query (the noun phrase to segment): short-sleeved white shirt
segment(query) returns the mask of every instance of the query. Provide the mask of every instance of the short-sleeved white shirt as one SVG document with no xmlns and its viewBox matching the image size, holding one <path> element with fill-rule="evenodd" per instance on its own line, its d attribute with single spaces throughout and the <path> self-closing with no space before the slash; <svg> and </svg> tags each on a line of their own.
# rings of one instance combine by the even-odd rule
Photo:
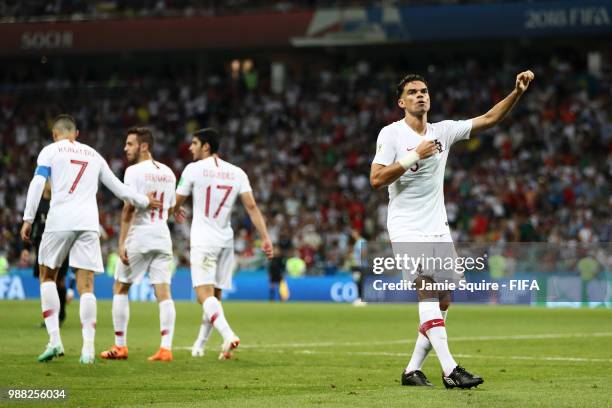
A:
<svg viewBox="0 0 612 408">
<path fill-rule="evenodd" d="M 162 163 L 151 160 L 145 160 L 127 168 L 124 177 L 124 183 L 140 193 L 145 195 L 151 192 L 155 192 L 155 197 L 162 202 L 162 207 L 157 209 L 136 209 L 132 223 L 126 241 L 128 245 L 128 250 L 136 251 L 140 253 L 146 253 L 150 251 L 158 251 L 172 254 L 172 245 L 170 233 L 167 223 L 169 209 L 175 205 L 176 201 L 175 191 L 176 177 L 170 168 Z"/>
<path fill-rule="evenodd" d="M 405 120 L 401 119 L 383 128 L 379 134 L 377 141 L 376 154 L 372 163 L 389 165 L 401 159 L 414 149 L 424 140 L 435 140 L 438 151 L 433 156 L 419 161 L 388 187 L 389 195 L 389 205 L 387 225 L 391 241 L 396 242 L 411 234 L 432 235 L 450 234 L 444 203 L 443 187 L 445 168 L 450 147 L 457 141 L 469 138 L 472 126 L 472 120 L 458 121 L 448 120 L 432 124 L 428 122 L 426 134 L 421 136 L 409 127 Z"/>
<path fill-rule="evenodd" d="M 96 198 L 100 175 L 103 167 L 108 166 L 105 160 L 90 146 L 74 141 L 64 139 L 44 147 L 37 158 L 37 166 L 50 168 L 51 197 L 50 206 L 45 226 L 45 232 L 66 231 L 94 231 L 99 232 L 99 216 Z"/>
<path fill-rule="evenodd" d="M 184 170 L 179 181 L 176 193 L 183 196 L 193 195 L 193 217 L 191 229 L 191 248 L 200 246 L 221 248 L 226 247 L 233 247 L 233 231 L 231 225 L 231 213 L 234 204 L 239 194 L 252 191 L 248 177 L 244 171 L 238 167 L 217 157 L 212 156 L 205 159 L 189 164 Z"/>
</svg>

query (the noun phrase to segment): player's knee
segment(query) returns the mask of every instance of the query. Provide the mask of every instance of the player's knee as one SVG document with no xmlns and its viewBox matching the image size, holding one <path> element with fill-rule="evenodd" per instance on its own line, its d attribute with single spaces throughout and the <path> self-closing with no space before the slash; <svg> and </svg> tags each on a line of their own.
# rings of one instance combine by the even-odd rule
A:
<svg viewBox="0 0 612 408">
<path fill-rule="evenodd" d="M 440 310 L 443 311 L 447 311 L 450 305 L 451 301 L 451 296 L 450 292 L 444 291 L 446 292 L 441 292 L 439 298 Z"/>
<path fill-rule="evenodd" d="M 220 302 L 222 299 L 222 289 L 216 288 L 214 290 L 214 295 Z"/>
<path fill-rule="evenodd" d="M 93 291 L 93 281 L 89 282 L 90 281 L 77 281 L 77 289 L 80 295 L 82 295 L 85 293 L 92 293 Z"/>
<path fill-rule="evenodd" d="M 156 284 L 158 285 L 154 285 L 154 290 L 157 301 L 160 302 L 171 299 L 171 293 L 169 287 L 169 285 L 165 284 Z"/>
<path fill-rule="evenodd" d="M 213 286 L 211 285 L 202 285 L 195 288 L 196 295 L 199 303 L 204 305 L 204 303 L 207 298 L 215 295 Z"/>
<path fill-rule="evenodd" d="M 89 293 L 93 293 L 94 280 L 94 276 L 93 272 L 87 271 L 79 270 L 76 277 L 77 289 L 80 294 Z"/>
<path fill-rule="evenodd" d="M 115 281 L 114 288 L 114 294 L 124 295 L 128 295 L 131 284 L 118 281 Z"/>
<path fill-rule="evenodd" d="M 57 270 L 53 270 L 48 268 L 41 265 L 40 268 L 39 274 L 39 278 L 41 282 L 55 282 L 56 280 L 57 274 Z"/>
<path fill-rule="evenodd" d="M 419 301 L 424 301 L 422 300 L 428 299 L 437 298 L 437 293 L 436 291 L 421 289 L 419 288 L 423 287 L 423 283 L 434 283 L 433 279 L 428 277 L 424 277 L 418 276 L 414 282 L 416 287 L 418 291 L 418 295 Z"/>
<path fill-rule="evenodd" d="M 44 276 L 41 275 L 40 280 L 42 282 L 55 282 L 55 279 L 51 276 L 48 275 Z"/>
</svg>

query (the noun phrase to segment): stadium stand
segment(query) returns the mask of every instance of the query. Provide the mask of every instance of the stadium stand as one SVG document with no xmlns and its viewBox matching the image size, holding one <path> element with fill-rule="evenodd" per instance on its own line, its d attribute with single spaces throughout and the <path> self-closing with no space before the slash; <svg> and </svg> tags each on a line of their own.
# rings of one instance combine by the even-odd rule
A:
<svg viewBox="0 0 612 408">
<path fill-rule="evenodd" d="M 401 111 L 394 106 L 394 84 L 406 73 L 393 66 L 357 60 L 307 67 L 291 66 L 283 92 L 273 93 L 270 74 L 263 69 L 233 76 L 222 70 L 207 71 L 190 67 L 135 73 L 107 70 L 94 75 L 85 67 L 71 76 L 49 77 L 23 69 L 3 73 L 0 98 L 0 228 L 2 247 L 12 264 L 18 261 L 22 246 L 18 234 L 28 184 L 39 149 L 49 141 L 48 122 L 61 111 L 76 115 L 83 140 L 105 154 L 117 176 L 124 170 L 123 131 L 133 125 L 152 125 L 157 138 L 155 157 L 179 173 L 191 159 L 188 149 L 189 133 L 203 126 L 218 126 L 224 136 L 221 152 L 248 171 L 260 206 L 267 216 L 273 240 L 286 249 L 297 248 L 312 274 L 343 267 L 350 254 L 350 230 L 355 227 L 374 239 L 385 240 L 386 191 L 372 191 L 367 178 L 378 132 L 384 125 L 400 118 Z M 612 240 L 610 180 L 612 176 L 612 113 L 604 108 L 610 104 L 611 84 L 609 73 L 597 78 L 570 59 L 555 57 L 530 66 L 539 80 L 507 122 L 487 133 L 453 147 L 446 176 L 445 194 L 448 217 L 457 241 L 496 241 L 595 242 Z M 523 65 L 470 59 L 443 65 L 430 65 L 426 70 L 432 94 L 432 120 L 469 118 L 483 113 L 512 87 L 514 76 Z M 100 198 L 101 224 L 110 238 L 104 246 L 108 253 L 116 244 L 121 203 L 103 191 Z M 237 249 L 245 265 L 257 255 L 257 244 L 245 213 L 238 212 L 233 221 Z M 188 265 L 187 227 L 174 225 L 173 234 L 178 265 Z"/>
</svg>

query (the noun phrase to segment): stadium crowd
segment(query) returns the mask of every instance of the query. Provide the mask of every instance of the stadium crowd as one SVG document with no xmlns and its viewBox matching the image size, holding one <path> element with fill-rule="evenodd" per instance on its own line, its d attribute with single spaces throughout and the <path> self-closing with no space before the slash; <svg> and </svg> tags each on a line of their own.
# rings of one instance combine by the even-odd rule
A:
<svg viewBox="0 0 612 408">
<path fill-rule="evenodd" d="M 320 8 L 347 6 L 357 7 L 380 6 L 418 5 L 517 2 L 522 0 L 360 0 L 353 0 L 349 2 L 337 0 L 276 0 L 272 1 L 258 0 L 98 0 L 94 1 L 76 0 L 51 0 L 47 1 L 33 0 L 0 0 L 0 22 L 32 21 L 81 20 L 94 20 L 124 18 L 142 18 L 208 16 L 230 15 L 250 13 L 299 11 Z M 547 0 L 530 0 L 530 2 L 543 1 Z"/>
<path fill-rule="evenodd" d="M 39 150 L 50 141 L 49 122 L 57 113 L 66 112 L 75 115 L 81 132 L 80 141 L 92 145 L 107 158 L 115 174 L 121 177 L 126 163 L 123 148 L 126 128 L 136 124 L 152 126 L 157 137 L 153 156 L 171 167 L 178 175 L 192 158 L 188 150 L 191 132 L 203 126 L 219 127 L 223 136 L 221 156 L 245 169 L 249 175 L 254 193 L 268 221 L 271 237 L 289 255 L 299 255 L 312 274 L 347 267 L 351 252 L 351 229 L 361 230 L 367 239 L 386 240 L 387 190 L 373 191 L 369 183 L 369 171 L 378 133 L 383 126 L 403 116 L 395 101 L 394 86 L 406 72 L 361 61 L 343 65 L 289 66 L 286 82 L 279 87 L 262 67 L 240 76 L 187 69 L 168 71 L 163 75 L 115 73 L 106 80 L 23 78 L 21 83 L 5 76 L 0 95 L 0 252 L 5 252 L 12 266 L 18 263 L 23 246 L 18 236 L 26 193 Z M 592 242 L 611 241 L 612 114 L 610 110 L 611 78 L 592 75 L 568 62 L 554 59 L 531 67 L 537 80 L 503 125 L 452 147 L 446 172 L 445 195 L 448 218 L 457 241 L 494 242 Z M 469 118 L 482 114 L 513 88 L 515 75 L 524 67 L 511 64 L 501 66 L 468 60 L 426 69 L 433 106 L 428 121 Z M 233 218 L 237 252 L 245 266 L 259 258 L 254 230 L 240 204 Z M 107 253 L 116 247 L 121 203 L 102 188 L 100 194 L 100 219 Z M 177 265 L 188 265 L 188 225 L 172 225 Z"/>
</svg>

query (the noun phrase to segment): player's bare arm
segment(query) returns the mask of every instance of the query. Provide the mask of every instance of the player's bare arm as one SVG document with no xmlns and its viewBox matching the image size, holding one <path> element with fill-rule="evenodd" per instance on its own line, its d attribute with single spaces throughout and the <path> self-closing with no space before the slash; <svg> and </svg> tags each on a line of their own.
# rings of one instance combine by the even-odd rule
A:
<svg viewBox="0 0 612 408">
<path fill-rule="evenodd" d="M 247 192 L 240 194 L 241 201 L 251 220 L 255 226 L 263 242 L 262 249 L 268 258 L 272 258 L 273 254 L 273 248 L 271 240 L 269 236 L 264 218 L 259 209 L 253 196 L 252 192 Z"/>
<path fill-rule="evenodd" d="M 181 194 L 176 194 L 176 201 L 175 205 L 171 211 L 169 211 L 169 215 L 173 215 L 175 219 L 178 223 L 183 223 L 185 220 L 185 209 L 182 207 L 186 200 L 187 200 L 188 196 L 180 195 Z"/>
<path fill-rule="evenodd" d="M 118 179 L 110 169 L 107 163 L 102 158 L 103 164 L 100 174 L 100 181 L 117 197 L 125 201 L 131 202 L 139 208 L 159 208 L 162 206 L 162 202 L 156 198 L 152 191 L 146 195 L 148 203 L 144 201 L 141 194 L 137 193 L 131 188 L 127 186 Z"/>
<path fill-rule="evenodd" d="M 22 240 L 27 243 L 31 243 L 30 237 L 32 222 L 24 222 L 21 229 L 20 234 Z M 51 185 L 48 179 L 45 184 L 42 196 L 45 200 L 51 200 Z"/>
<path fill-rule="evenodd" d="M 530 82 L 534 79 L 534 75 L 532 71 L 528 70 L 518 74 L 516 78 L 515 88 L 508 96 L 498 103 L 485 114 L 472 119 L 472 127 L 471 134 L 486 130 L 495 126 L 501 122 L 509 113 L 514 107 L 524 92 L 528 89 Z"/>
<path fill-rule="evenodd" d="M 124 265 L 129 265 L 129 261 L 127 256 L 127 252 L 125 246 L 125 241 L 130 227 L 132 222 L 134 213 L 136 208 L 129 203 L 125 202 L 122 210 L 120 226 L 120 230 L 118 248 L 119 256 Z"/>
<path fill-rule="evenodd" d="M 47 180 L 51 171 L 44 167 L 37 167 L 36 172 L 29 186 L 27 194 L 24 221 L 20 233 L 21 238 L 24 242 L 29 243 L 31 242 L 30 238 L 32 223 L 37 212 L 40 201 L 45 192 L 45 190 L 50 188 L 50 184 Z"/>
<path fill-rule="evenodd" d="M 407 157 L 407 160 L 401 160 L 387 166 L 381 164 L 373 163 L 371 167 L 370 182 L 374 189 L 378 189 L 387 186 L 392 183 L 404 174 L 417 160 L 424 159 L 433 155 L 437 150 L 435 143 L 432 141 L 423 140 L 413 152 L 415 155 Z"/>
<path fill-rule="evenodd" d="M 31 222 L 25 221 L 24 221 L 21 228 L 20 233 L 21 238 L 24 242 L 29 243 L 31 242 L 30 239 L 31 228 L 32 226 Z"/>
</svg>

